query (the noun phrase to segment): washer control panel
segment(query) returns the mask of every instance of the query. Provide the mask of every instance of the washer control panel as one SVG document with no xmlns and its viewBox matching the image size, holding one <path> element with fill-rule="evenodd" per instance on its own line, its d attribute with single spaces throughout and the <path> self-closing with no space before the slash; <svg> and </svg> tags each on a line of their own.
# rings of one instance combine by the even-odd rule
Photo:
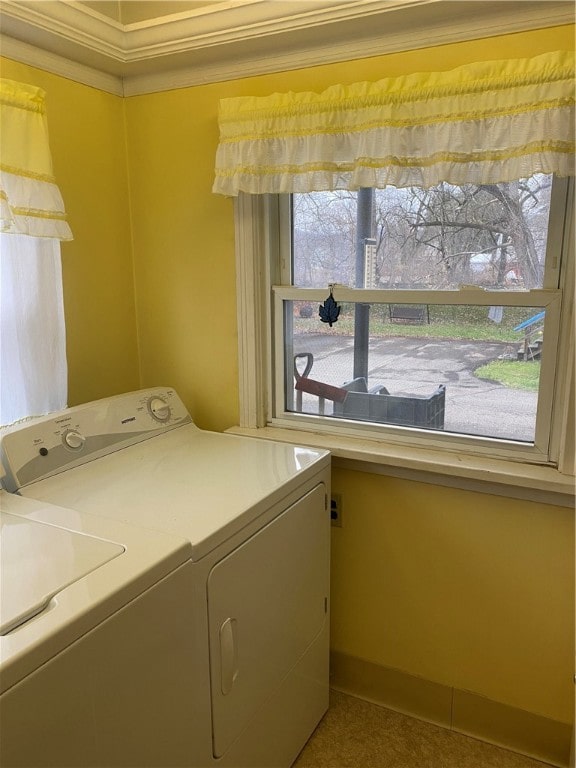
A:
<svg viewBox="0 0 576 768">
<path fill-rule="evenodd" d="M 176 392 L 169 388 L 155 388 L 125 394 L 66 409 L 15 427 L 3 435 L 1 445 L 2 464 L 6 473 L 3 483 L 6 490 L 15 491 L 31 483 L 175 428 L 192 422 L 190 415 Z"/>
</svg>

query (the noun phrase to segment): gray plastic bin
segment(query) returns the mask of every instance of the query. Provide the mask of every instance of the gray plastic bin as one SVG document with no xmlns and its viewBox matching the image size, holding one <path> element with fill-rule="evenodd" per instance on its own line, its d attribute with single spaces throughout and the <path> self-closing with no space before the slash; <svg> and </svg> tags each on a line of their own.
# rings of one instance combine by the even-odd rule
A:
<svg viewBox="0 0 576 768">
<path fill-rule="evenodd" d="M 445 386 L 441 385 L 429 396 L 410 395 L 406 396 L 391 395 L 385 387 L 374 387 L 369 392 L 365 378 L 358 378 L 346 383 L 341 387 L 349 391 L 343 403 L 334 402 L 333 415 L 344 418 L 434 429 L 444 429 L 445 400 Z"/>
</svg>

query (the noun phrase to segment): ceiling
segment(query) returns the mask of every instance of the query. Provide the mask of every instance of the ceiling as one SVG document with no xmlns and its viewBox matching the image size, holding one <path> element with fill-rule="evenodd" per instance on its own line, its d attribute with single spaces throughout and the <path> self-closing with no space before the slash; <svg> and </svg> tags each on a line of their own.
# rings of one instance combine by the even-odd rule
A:
<svg viewBox="0 0 576 768">
<path fill-rule="evenodd" d="M 183 0 L 120 0 L 116 2 L 105 0 L 95 0 L 91 2 L 80 0 L 81 5 L 87 6 L 100 13 L 125 25 L 143 22 L 168 16 L 176 13 L 201 12 L 217 5 L 226 4 L 215 0 L 206 0 L 194 2 Z M 239 5 L 247 3 L 240 2 Z"/>
<path fill-rule="evenodd" d="M 2 0 L 0 7 L 0 54 L 118 94 L 130 95 L 368 56 L 575 22 L 575 5 L 563 0 L 323 0 L 209 0 L 190 2 L 186 0 L 91 0 Z"/>
</svg>

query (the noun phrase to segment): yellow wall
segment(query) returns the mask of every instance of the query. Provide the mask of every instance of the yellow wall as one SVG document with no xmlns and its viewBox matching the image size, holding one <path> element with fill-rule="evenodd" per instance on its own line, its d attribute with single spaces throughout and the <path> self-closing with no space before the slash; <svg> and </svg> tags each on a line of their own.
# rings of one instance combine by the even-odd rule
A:
<svg viewBox="0 0 576 768">
<path fill-rule="evenodd" d="M 63 195 L 74 240 L 62 244 L 62 254 L 69 376 L 69 404 L 72 405 L 138 388 L 139 380 L 125 141 L 124 103 L 122 99 L 25 65 L 2 59 L 1 76 L 38 86 L 45 89 L 50 140 L 56 178 Z"/>
<path fill-rule="evenodd" d="M 211 194 L 217 136 L 215 112 L 219 95 L 226 93 L 226 85 L 216 88 L 181 90 L 127 100 L 129 170 L 134 227 L 135 268 L 142 379 L 143 386 L 162 385 L 174 386 L 186 402 L 199 426 L 219 430 L 238 422 L 237 342 L 234 231 L 232 202 Z"/>
<path fill-rule="evenodd" d="M 456 688 L 472 691 L 500 702 L 569 723 L 575 706 L 571 673 L 574 661 L 573 634 L 574 510 L 340 469 L 333 472 L 333 491 L 343 496 L 343 527 L 332 529 L 332 649 Z"/>
<path fill-rule="evenodd" d="M 217 107 L 219 98 L 291 90 L 320 90 L 337 82 L 347 83 L 426 70 L 446 69 L 479 59 L 524 56 L 573 45 L 572 26 L 183 89 L 125 99 L 134 267 L 133 283 L 122 100 L 24 66 L 6 61 L 1 74 L 45 87 L 48 94 L 49 123 L 56 170 L 77 239 L 63 247 L 69 350 L 71 403 L 141 386 L 168 384 L 178 389 L 200 427 L 220 430 L 238 422 L 237 341 L 233 213 L 232 201 L 211 194 L 217 134 Z M 335 470 L 333 481 L 344 502 L 344 527 L 333 531 L 333 647 L 337 650 L 481 695 L 568 723 L 573 708 L 573 517 L 570 510 L 345 470 Z"/>
</svg>

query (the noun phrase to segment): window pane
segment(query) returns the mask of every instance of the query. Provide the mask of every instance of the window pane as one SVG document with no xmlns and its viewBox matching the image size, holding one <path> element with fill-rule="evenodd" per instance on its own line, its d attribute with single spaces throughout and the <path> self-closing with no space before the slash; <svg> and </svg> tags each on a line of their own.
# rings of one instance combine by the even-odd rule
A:
<svg viewBox="0 0 576 768">
<path fill-rule="evenodd" d="M 364 285 L 358 285 L 356 278 L 356 237 L 357 193 L 345 191 L 293 194 L 293 284 L 304 287 L 324 287 L 329 283 L 340 283 L 347 286 L 389 289 L 454 289 L 465 283 L 492 289 L 518 290 L 543 287 L 543 282 L 552 177 L 540 174 L 527 179 L 494 185 L 457 187 L 444 183 L 429 190 L 415 188 L 399 189 L 392 187 L 374 191 L 372 210 L 372 247 L 367 249 Z"/>
<path fill-rule="evenodd" d="M 544 310 L 532 307 L 493 307 L 464 305 L 342 304 L 339 319 L 331 328 L 318 319 L 318 306 L 307 302 L 284 301 L 285 323 L 286 410 L 351 419 L 532 443 L 534 439 L 539 384 Z M 368 315 L 367 334 L 359 333 L 358 306 Z"/>
</svg>

